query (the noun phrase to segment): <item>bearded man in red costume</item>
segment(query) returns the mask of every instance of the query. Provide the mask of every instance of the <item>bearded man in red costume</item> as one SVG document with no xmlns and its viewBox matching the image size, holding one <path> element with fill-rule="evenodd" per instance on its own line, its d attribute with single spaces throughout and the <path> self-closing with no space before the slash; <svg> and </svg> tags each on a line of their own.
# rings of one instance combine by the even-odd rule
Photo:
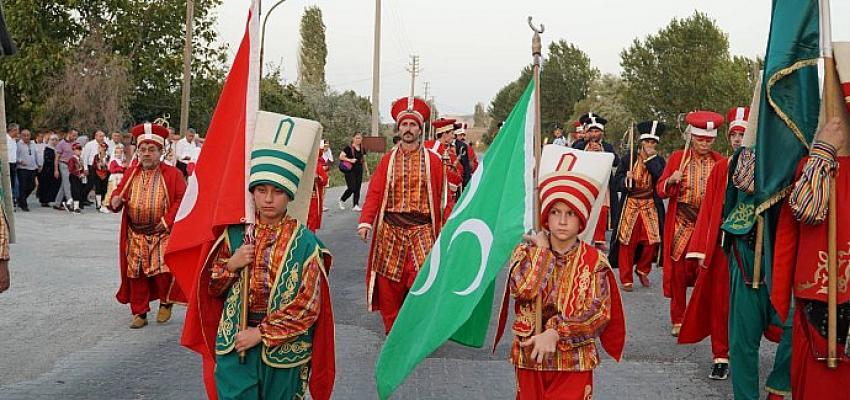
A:
<svg viewBox="0 0 850 400">
<path fill-rule="evenodd" d="M 370 311 L 380 311 L 385 327 L 385 332 L 389 333 L 407 294 L 433 245 L 444 220 L 441 204 L 444 193 L 444 165 L 441 157 L 421 146 L 419 139 L 425 122 L 430 118 L 429 106 L 421 98 L 407 97 L 394 101 L 391 112 L 402 141 L 381 159 L 372 177 L 357 229 L 359 237 L 365 242 L 372 234 L 372 241 L 367 266 L 367 304 Z"/>
</svg>

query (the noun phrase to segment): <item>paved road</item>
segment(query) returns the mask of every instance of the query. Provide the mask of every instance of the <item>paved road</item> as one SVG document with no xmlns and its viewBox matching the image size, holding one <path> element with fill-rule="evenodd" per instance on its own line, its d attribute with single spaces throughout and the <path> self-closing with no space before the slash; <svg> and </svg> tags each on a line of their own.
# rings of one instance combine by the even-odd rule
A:
<svg viewBox="0 0 850 400">
<path fill-rule="evenodd" d="M 155 323 L 141 330 L 128 330 L 129 309 L 113 300 L 118 281 L 117 256 L 117 233 L 119 217 L 87 211 L 80 216 L 39 208 L 30 213 L 17 212 L 18 244 L 12 246 L 12 288 L 0 297 L 0 399 L 203 399 L 199 357 L 178 345 L 184 311 L 178 309 L 172 322 L 159 326 Z M 659 272 L 653 272 L 654 287 L 624 294 L 629 335 L 624 361 L 618 364 L 607 358 L 596 372 L 595 399 L 731 399 L 730 383 L 710 381 L 707 377 L 711 359 L 708 343 L 679 347 L 668 333 L 667 303 L 660 294 Z M 376 399 L 373 379 L 375 361 L 384 338 L 379 316 L 365 312 L 363 266 L 368 248 L 353 236 L 357 213 L 335 208 L 340 189 L 332 189 L 328 197 L 329 212 L 320 235 L 336 257 L 330 281 L 337 324 L 337 381 L 334 399 Z M 448 343 L 423 362 L 397 392 L 394 399 L 511 399 L 514 387 L 513 373 L 507 361 L 507 340 L 492 354 L 484 349 L 471 349 Z M 762 350 L 763 371 L 771 364 L 773 345 L 765 345 Z"/>
</svg>

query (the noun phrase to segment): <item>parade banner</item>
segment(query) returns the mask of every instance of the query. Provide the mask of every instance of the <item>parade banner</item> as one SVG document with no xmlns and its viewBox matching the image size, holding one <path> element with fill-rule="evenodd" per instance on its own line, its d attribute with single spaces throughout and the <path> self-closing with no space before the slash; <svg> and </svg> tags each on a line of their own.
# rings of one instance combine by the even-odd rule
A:
<svg viewBox="0 0 850 400">
<path fill-rule="evenodd" d="M 778 202 L 786 195 L 797 164 L 801 158 L 807 154 L 818 124 L 820 101 L 817 61 L 820 55 L 819 4 L 817 0 L 774 0 L 773 4 L 770 33 L 765 60 L 762 90 L 757 123 L 760 135 L 756 145 L 755 188 L 756 214 L 760 214 Z"/>
<path fill-rule="evenodd" d="M 779 208 L 773 207 L 786 197 L 791 186 L 794 173 L 800 159 L 807 155 L 818 125 L 820 110 L 820 93 L 818 77 L 818 60 L 820 56 L 820 21 L 819 2 L 815 0 L 773 0 L 771 27 L 765 59 L 757 121 L 757 128 L 754 202 L 756 215 L 764 215 L 763 253 L 761 258 L 766 281 L 771 282 L 776 224 Z"/>
<path fill-rule="evenodd" d="M 492 312 L 495 279 L 524 233 L 532 228 L 534 186 L 533 175 L 535 164 L 533 145 L 534 118 L 533 97 L 534 85 L 532 80 L 493 142 L 443 229 L 417 277 L 380 354 L 376 370 L 376 381 L 379 394 L 382 399 L 388 398 L 410 373 L 416 365 L 449 339 L 464 345 L 478 347 L 483 345 Z"/>
<path fill-rule="evenodd" d="M 209 398 L 216 398 L 214 378 L 214 354 L 211 344 L 215 343 L 216 331 L 221 312 L 222 303 L 199 304 L 201 297 L 192 295 L 207 288 L 196 288 L 200 270 L 214 242 L 228 225 L 252 222 L 254 215 L 252 202 L 248 200 L 247 181 L 250 170 L 250 156 L 259 108 L 259 18 L 258 1 L 253 1 L 250 8 L 246 30 L 223 88 L 209 127 L 194 173 L 189 179 L 187 189 L 179 209 L 164 258 L 181 288 L 190 298 L 181 340 L 181 344 L 201 354 L 204 362 L 204 378 Z"/>
</svg>

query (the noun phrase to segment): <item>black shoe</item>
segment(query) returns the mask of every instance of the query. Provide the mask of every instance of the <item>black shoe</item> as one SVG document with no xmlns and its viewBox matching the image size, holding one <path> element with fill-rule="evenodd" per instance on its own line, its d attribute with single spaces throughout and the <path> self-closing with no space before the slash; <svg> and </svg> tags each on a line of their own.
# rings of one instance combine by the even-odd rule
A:
<svg viewBox="0 0 850 400">
<path fill-rule="evenodd" d="M 55 205 L 51 207 L 53 208 L 53 209 L 61 211 L 65 211 L 67 209 L 61 205 Z"/>
<path fill-rule="evenodd" d="M 726 380 L 728 377 L 729 367 L 729 363 L 714 363 L 709 378 L 715 380 Z"/>
<path fill-rule="evenodd" d="M 50 207 L 49 203 L 41 203 L 41 207 L 46 208 Z"/>
<path fill-rule="evenodd" d="M 21 207 L 21 210 L 25 212 L 30 212 L 30 209 L 27 207 Z"/>
</svg>

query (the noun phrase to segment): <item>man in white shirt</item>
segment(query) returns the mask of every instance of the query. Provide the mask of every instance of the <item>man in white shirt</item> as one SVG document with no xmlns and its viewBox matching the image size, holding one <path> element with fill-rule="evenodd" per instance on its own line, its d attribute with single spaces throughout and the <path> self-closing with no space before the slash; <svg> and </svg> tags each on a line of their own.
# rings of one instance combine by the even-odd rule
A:
<svg viewBox="0 0 850 400">
<path fill-rule="evenodd" d="M 123 144 L 123 133 L 116 131 L 111 134 L 111 138 L 105 139 L 108 147 L 108 152 L 110 159 L 114 159 L 114 152 L 117 144 Z"/>
<path fill-rule="evenodd" d="M 195 129 L 189 128 L 184 138 L 180 139 L 175 146 L 175 157 L 177 161 L 176 166 L 183 173 L 184 177 L 188 176 L 187 166 L 192 161 L 192 157 L 197 147 L 196 134 Z"/>
<path fill-rule="evenodd" d="M 83 168 L 87 176 L 86 184 L 84 188 L 83 205 L 88 205 L 92 204 L 88 200 L 88 194 L 93 188 L 96 177 L 92 176 L 96 174 L 94 165 L 95 161 L 95 156 L 98 154 L 101 144 L 105 143 L 105 132 L 99 130 L 94 133 L 94 140 L 89 141 L 84 145 L 81 156 Z"/>
<path fill-rule="evenodd" d="M 15 207 L 17 207 L 18 190 L 17 169 L 17 140 L 19 135 L 20 129 L 19 125 L 15 123 L 10 123 L 7 128 L 7 155 L 9 166 L 11 185 Z"/>
</svg>

